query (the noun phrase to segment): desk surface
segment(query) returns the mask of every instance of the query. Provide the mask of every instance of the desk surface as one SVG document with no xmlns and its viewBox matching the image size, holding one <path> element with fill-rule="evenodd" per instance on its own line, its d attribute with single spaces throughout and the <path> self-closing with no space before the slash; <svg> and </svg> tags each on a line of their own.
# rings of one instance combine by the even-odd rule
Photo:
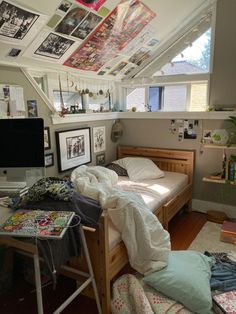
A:
<svg viewBox="0 0 236 314">
<path fill-rule="evenodd" d="M 1 206 L 0 207 L 0 224 L 2 224 L 15 212 L 12 209 Z"/>
</svg>

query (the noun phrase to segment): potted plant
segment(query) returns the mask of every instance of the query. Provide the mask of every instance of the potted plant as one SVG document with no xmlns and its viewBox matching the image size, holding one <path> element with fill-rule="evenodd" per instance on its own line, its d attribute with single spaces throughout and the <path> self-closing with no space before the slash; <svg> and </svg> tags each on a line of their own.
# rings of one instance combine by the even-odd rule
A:
<svg viewBox="0 0 236 314">
<path fill-rule="evenodd" d="M 230 128 L 229 126 L 230 133 L 229 131 L 229 142 L 228 140 L 229 146 L 234 143 L 235 143 L 236 137 L 236 116 L 229 116 L 229 120 L 231 123 L 232 124 Z"/>
</svg>

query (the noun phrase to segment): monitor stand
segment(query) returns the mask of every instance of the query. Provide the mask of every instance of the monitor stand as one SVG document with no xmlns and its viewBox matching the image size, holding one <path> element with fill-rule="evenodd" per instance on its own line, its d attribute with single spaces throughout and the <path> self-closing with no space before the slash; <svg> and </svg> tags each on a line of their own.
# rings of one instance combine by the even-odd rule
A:
<svg viewBox="0 0 236 314">
<path fill-rule="evenodd" d="M 4 176 L 0 177 L 0 191 L 15 191 L 20 190 L 26 187 L 30 187 L 37 181 L 45 176 L 45 172 L 44 167 L 40 168 L 7 168 L 0 172 Z"/>
</svg>

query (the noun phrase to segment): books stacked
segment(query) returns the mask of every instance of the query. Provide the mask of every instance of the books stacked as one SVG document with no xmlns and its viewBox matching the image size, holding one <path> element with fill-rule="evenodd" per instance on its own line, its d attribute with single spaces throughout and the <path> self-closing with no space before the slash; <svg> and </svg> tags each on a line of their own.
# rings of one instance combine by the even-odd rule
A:
<svg viewBox="0 0 236 314">
<path fill-rule="evenodd" d="M 230 291 L 219 294 L 213 296 L 213 310 L 218 314 L 226 313 L 231 314 L 235 314 L 236 312 L 236 290 L 232 290 L 234 291 Z"/>
<path fill-rule="evenodd" d="M 221 241 L 231 243 L 236 245 L 236 222 L 228 221 L 224 221 L 221 228 L 221 232 L 220 239 Z"/>
</svg>

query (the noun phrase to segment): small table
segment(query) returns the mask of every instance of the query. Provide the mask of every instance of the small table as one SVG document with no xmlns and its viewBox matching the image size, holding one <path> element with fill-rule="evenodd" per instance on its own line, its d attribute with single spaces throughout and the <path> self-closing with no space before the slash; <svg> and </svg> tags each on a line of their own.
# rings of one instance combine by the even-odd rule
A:
<svg viewBox="0 0 236 314">
<path fill-rule="evenodd" d="M 99 314 L 103 313 L 102 312 L 95 280 L 91 262 L 89 253 L 84 232 L 84 229 L 88 230 L 92 232 L 96 230 L 95 229 L 80 225 L 78 226 L 81 238 L 82 248 L 84 251 L 85 257 L 88 267 L 88 273 L 80 271 L 74 268 L 63 265 L 62 268 L 70 272 L 75 273 L 87 278 L 53 313 L 54 314 L 58 314 L 62 312 L 66 307 L 68 305 L 78 296 L 81 291 L 91 283 L 92 285 L 98 310 Z M 15 238 L 11 236 L 7 235 L 8 236 L 0 236 L 0 243 L 16 249 L 23 252 L 28 253 L 33 256 L 35 273 L 36 294 L 37 298 L 37 302 L 38 314 L 43 314 L 43 305 L 42 292 L 40 270 L 39 255 L 38 248 L 36 244 L 30 243 L 23 241 L 23 238 Z M 4 223 L 14 212 L 8 208 L 0 207 L 0 224 Z"/>
</svg>

